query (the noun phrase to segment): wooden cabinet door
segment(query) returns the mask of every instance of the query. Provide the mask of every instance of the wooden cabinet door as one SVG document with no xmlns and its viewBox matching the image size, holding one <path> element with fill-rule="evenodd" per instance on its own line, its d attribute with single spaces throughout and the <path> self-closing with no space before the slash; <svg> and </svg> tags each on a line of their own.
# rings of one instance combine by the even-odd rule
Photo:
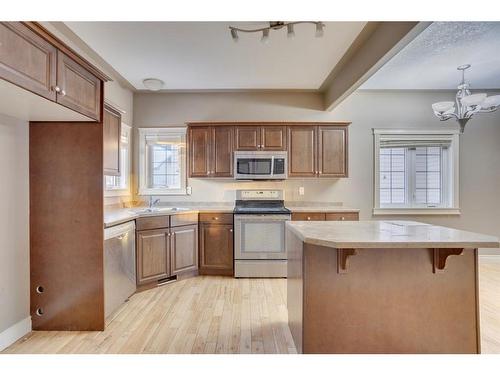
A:
<svg viewBox="0 0 500 375">
<path fill-rule="evenodd" d="M 255 151 L 260 149 L 261 143 L 261 136 L 260 134 L 261 130 L 261 126 L 235 126 L 235 150 L 242 151 Z"/>
<path fill-rule="evenodd" d="M 0 77 L 12 83 L 28 90 L 53 101 L 57 100 L 55 88 L 56 84 L 57 53 L 57 49 L 35 33 L 19 22 L 5 22 L 0 24 Z"/>
<path fill-rule="evenodd" d="M 286 131 L 286 126 L 261 126 L 261 150 L 278 151 L 283 151 L 287 149 L 286 140 L 287 136 Z"/>
<path fill-rule="evenodd" d="M 212 129 L 211 156 L 210 155 L 211 164 L 210 173 L 211 177 L 233 177 L 233 144 L 234 134 L 232 126 L 214 126 Z"/>
<path fill-rule="evenodd" d="M 168 237 L 169 229 L 157 229 L 159 230 L 137 231 L 137 242 L 136 246 L 137 252 L 137 281 L 139 285 L 164 278 L 170 276 L 169 242 Z"/>
<path fill-rule="evenodd" d="M 346 212 L 342 213 L 326 213 L 326 220 L 329 221 L 358 221 L 359 219 L 359 214 L 356 212 Z"/>
<path fill-rule="evenodd" d="M 347 158 L 347 127 L 331 126 L 318 126 L 318 173 L 319 177 L 348 177 Z"/>
<path fill-rule="evenodd" d="M 101 114 L 101 80 L 70 58 L 60 51 L 57 51 L 57 102 L 65 106 L 100 122 Z"/>
<path fill-rule="evenodd" d="M 321 212 L 293 212 L 291 217 L 292 221 L 325 221 L 325 213 Z"/>
<path fill-rule="evenodd" d="M 211 139 L 210 132 L 210 127 L 189 127 L 189 173 L 190 177 L 208 177 L 210 174 L 210 143 Z"/>
<path fill-rule="evenodd" d="M 172 275 L 177 275 L 184 272 L 197 270 L 198 266 L 198 224 L 190 225 L 180 227 L 172 228 L 170 232 L 171 250 L 171 259 Z"/>
<path fill-rule="evenodd" d="M 217 275 L 233 275 L 233 224 L 222 224 L 200 223 L 200 274 Z"/>
<path fill-rule="evenodd" d="M 103 146 L 104 150 L 103 157 L 103 163 L 104 175 L 118 176 L 120 173 L 120 151 L 121 129 L 121 114 L 109 106 L 105 106 L 103 118 Z"/>
<path fill-rule="evenodd" d="M 313 177 L 317 176 L 317 126 L 288 126 L 288 167 L 289 171 L 288 175 L 291 177 Z"/>
</svg>

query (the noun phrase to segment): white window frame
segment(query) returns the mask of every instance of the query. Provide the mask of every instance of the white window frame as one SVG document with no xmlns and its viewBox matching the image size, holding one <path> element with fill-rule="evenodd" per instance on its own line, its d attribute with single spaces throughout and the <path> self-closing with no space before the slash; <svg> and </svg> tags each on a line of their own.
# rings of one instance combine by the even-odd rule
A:
<svg viewBox="0 0 500 375">
<path fill-rule="evenodd" d="M 187 173 L 186 150 L 186 143 L 187 129 L 184 127 L 165 127 L 161 128 L 138 128 L 139 140 L 139 166 L 138 170 L 139 174 L 138 178 L 139 182 L 139 186 L 138 195 L 187 195 Z M 180 135 L 183 140 L 180 156 L 181 185 L 181 189 L 155 188 L 150 188 L 147 183 L 148 179 L 148 159 L 146 154 L 147 150 L 146 140 L 147 136 L 161 136 L 163 135 Z"/>
<path fill-rule="evenodd" d="M 434 130 L 411 129 L 373 129 L 374 139 L 374 202 L 373 215 L 460 215 L 459 198 L 459 134 L 458 130 Z M 451 142 L 451 146 L 448 148 L 446 160 L 442 160 L 442 166 L 445 163 L 451 163 L 451 167 L 445 168 L 451 175 L 445 180 L 454 185 L 452 187 L 446 186 L 442 187 L 448 191 L 447 199 L 449 203 L 449 207 L 420 207 L 422 206 L 381 207 L 380 202 L 380 143 L 383 138 L 389 138 L 397 140 L 408 140 L 413 138 L 420 140 L 441 140 Z"/>
<path fill-rule="evenodd" d="M 120 146 L 120 177 L 125 179 L 125 188 L 108 188 L 106 182 L 104 180 L 104 196 L 107 197 L 128 196 L 131 195 L 131 187 L 130 180 L 131 170 L 132 148 L 132 127 L 126 124 L 121 123 Z M 121 153 L 121 149 L 123 146 L 122 138 L 125 137 L 127 140 L 127 157 L 124 161 Z M 122 173 L 125 169 L 128 172 L 124 177 Z M 114 177 L 112 176 L 104 176 L 106 181 L 106 177 Z"/>
</svg>

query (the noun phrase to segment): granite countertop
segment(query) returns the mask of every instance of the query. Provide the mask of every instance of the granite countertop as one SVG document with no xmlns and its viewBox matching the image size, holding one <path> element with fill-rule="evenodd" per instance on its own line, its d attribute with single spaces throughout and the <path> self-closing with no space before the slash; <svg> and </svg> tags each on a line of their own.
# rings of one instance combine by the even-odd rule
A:
<svg viewBox="0 0 500 375">
<path fill-rule="evenodd" d="M 173 211 L 168 210 L 171 207 L 160 206 L 158 211 L 150 212 L 140 212 L 147 207 L 117 208 L 104 211 L 104 227 L 106 228 L 139 218 L 140 217 L 145 217 L 169 215 L 174 215 L 188 213 L 220 212 L 221 213 L 232 213 L 234 208 L 233 206 L 220 206 L 213 205 L 209 206 L 183 207 Z"/>
<path fill-rule="evenodd" d="M 309 222 L 298 221 L 294 222 L 287 222 L 287 228 L 297 235 L 303 242 L 311 244 L 336 248 L 449 248 L 499 248 L 500 244 L 498 238 L 491 236 L 444 227 L 411 221 L 354 221 L 350 222 L 324 221 Z"/>
</svg>

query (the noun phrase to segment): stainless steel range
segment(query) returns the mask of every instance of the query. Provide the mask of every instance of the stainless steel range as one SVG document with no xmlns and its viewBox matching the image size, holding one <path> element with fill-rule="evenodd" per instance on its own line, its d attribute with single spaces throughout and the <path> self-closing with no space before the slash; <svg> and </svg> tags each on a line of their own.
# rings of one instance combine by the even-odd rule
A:
<svg viewBox="0 0 500 375">
<path fill-rule="evenodd" d="M 290 210 L 284 207 L 283 190 L 238 190 L 234 213 L 235 241 L 235 277 L 287 277 L 287 258 L 285 244 L 285 222 L 290 219 Z"/>
</svg>

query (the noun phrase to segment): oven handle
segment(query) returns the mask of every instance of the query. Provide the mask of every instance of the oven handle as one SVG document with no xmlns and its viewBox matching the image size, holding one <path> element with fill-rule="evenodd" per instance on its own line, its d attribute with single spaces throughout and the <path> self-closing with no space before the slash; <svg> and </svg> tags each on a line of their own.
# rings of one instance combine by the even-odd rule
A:
<svg viewBox="0 0 500 375">
<path fill-rule="evenodd" d="M 235 221 L 251 220 L 255 221 L 255 219 L 258 221 L 262 221 L 262 219 L 269 221 L 287 221 L 291 220 L 291 215 L 287 214 L 283 215 L 263 214 L 255 214 L 247 215 L 243 214 L 239 215 L 237 214 L 233 216 Z"/>
</svg>

